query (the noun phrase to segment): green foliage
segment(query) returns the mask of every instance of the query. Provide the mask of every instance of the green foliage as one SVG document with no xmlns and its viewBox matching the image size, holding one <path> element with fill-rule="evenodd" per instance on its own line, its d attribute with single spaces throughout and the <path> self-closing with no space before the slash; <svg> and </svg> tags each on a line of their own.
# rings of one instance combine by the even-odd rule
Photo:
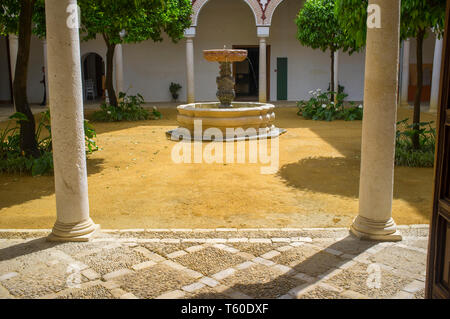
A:
<svg viewBox="0 0 450 319">
<path fill-rule="evenodd" d="M 403 40 L 412 37 L 416 37 L 420 31 L 427 31 L 433 27 L 440 37 L 443 33 L 445 18 L 446 0 L 401 0 L 401 39 Z M 354 41 L 355 45 L 358 49 L 365 46 L 366 42 L 367 20 L 367 14 L 368 0 L 336 0 L 335 12 L 340 26 L 350 40 Z"/>
<path fill-rule="evenodd" d="M 9 34 L 18 34 L 19 25 L 20 5 L 20 1 L 16 0 L 2 0 L 2 3 L 0 5 L 0 35 L 5 36 Z M 32 31 L 37 37 L 44 38 L 46 33 L 45 18 L 45 0 L 35 0 L 35 5 L 34 3 L 32 22 L 33 20 L 33 27 Z"/>
<path fill-rule="evenodd" d="M 344 100 L 348 95 L 342 92 L 337 93 L 331 91 L 323 92 L 319 89 L 308 92 L 313 96 L 307 101 L 300 101 L 297 105 L 299 109 L 297 115 L 302 116 L 306 119 L 319 120 L 324 121 L 343 120 L 347 121 L 362 120 L 363 114 L 363 110 L 362 105 L 356 106 L 352 101 L 350 107 L 344 107 Z M 330 102 L 330 96 L 335 95 L 338 103 Z"/>
<path fill-rule="evenodd" d="M 190 27 L 192 8 L 190 0 L 121 0 L 77 0 L 81 10 L 81 29 L 82 39 L 87 40 L 95 38 L 97 34 L 102 34 L 109 44 L 117 44 L 124 43 L 139 42 L 151 39 L 154 41 L 162 41 L 161 33 L 165 32 L 173 41 L 177 41 L 182 38 L 186 28 Z M 122 39 L 119 34 L 123 29 L 127 32 Z"/>
<path fill-rule="evenodd" d="M 408 123 L 409 119 L 405 119 L 397 123 L 395 163 L 399 166 L 420 167 L 433 167 L 434 165 L 436 134 L 436 129 L 432 127 L 433 122 L 423 122 L 419 124 L 419 129 L 414 129 L 415 126 Z M 414 149 L 412 139 L 416 132 L 419 136 L 420 145 L 419 149 Z"/>
<path fill-rule="evenodd" d="M 0 173 L 29 173 L 33 176 L 48 174 L 52 173 L 53 167 L 52 141 L 50 119 L 50 113 L 47 109 L 42 115 L 36 131 L 36 138 L 38 145 L 40 156 L 36 158 L 30 156 L 26 156 L 20 149 L 20 144 L 19 121 L 28 121 L 27 117 L 23 114 L 18 112 L 11 116 L 7 126 L 4 130 L 0 130 Z M 85 119 L 84 125 L 86 148 L 86 153 L 89 154 L 99 149 L 95 141 L 96 133 L 93 127 Z M 10 123 L 14 123 L 13 127 Z"/>
<path fill-rule="evenodd" d="M 178 92 L 182 87 L 181 85 L 177 83 L 171 82 L 170 87 L 169 85 L 169 90 L 171 94 L 173 99 L 176 100 L 177 100 L 179 96 Z"/>
<path fill-rule="evenodd" d="M 335 4 L 335 0 L 307 0 L 298 15 L 295 22 L 296 22 L 298 28 L 297 37 L 301 44 L 312 48 L 324 51 L 330 50 L 334 52 L 340 49 L 344 51 L 348 50 L 353 51 L 353 42 L 348 40 L 340 26 L 334 8 Z"/>
<path fill-rule="evenodd" d="M 119 102 L 117 107 L 104 103 L 100 106 L 101 110 L 93 113 L 92 118 L 95 121 L 104 122 L 127 121 L 152 120 L 160 119 L 162 116 L 160 112 L 155 107 L 150 111 L 145 109 L 141 106 L 144 102 L 144 98 L 140 94 L 134 95 L 127 95 L 123 92 L 119 92 L 119 98 L 120 102 Z"/>
</svg>

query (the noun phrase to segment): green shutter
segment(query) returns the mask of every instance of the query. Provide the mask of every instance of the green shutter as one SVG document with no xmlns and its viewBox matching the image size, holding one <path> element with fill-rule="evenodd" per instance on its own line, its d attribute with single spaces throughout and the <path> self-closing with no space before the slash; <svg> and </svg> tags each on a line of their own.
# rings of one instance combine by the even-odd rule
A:
<svg viewBox="0 0 450 319">
<path fill-rule="evenodd" d="M 277 58 L 277 100 L 287 100 L 287 86 L 288 76 L 287 71 L 288 73 L 287 66 L 287 58 Z"/>
</svg>

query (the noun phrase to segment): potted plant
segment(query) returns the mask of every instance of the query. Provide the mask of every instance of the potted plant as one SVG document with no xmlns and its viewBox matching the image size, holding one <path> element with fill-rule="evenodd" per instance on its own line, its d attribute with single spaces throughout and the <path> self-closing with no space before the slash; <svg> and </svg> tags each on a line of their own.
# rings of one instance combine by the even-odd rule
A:
<svg viewBox="0 0 450 319">
<path fill-rule="evenodd" d="M 177 101 L 179 96 L 178 92 L 182 87 L 181 85 L 177 83 L 171 82 L 169 89 L 170 92 L 174 101 Z"/>
</svg>

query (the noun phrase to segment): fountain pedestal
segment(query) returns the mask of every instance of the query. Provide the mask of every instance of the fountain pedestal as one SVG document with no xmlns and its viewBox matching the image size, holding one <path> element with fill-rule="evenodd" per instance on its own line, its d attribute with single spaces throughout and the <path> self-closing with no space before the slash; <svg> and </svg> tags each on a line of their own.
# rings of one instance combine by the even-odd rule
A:
<svg viewBox="0 0 450 319">
<path fill-rule="evenodd" d="M 277 128 L 272 124 L 275 118 L 274 105 L 265 103 L 241 102 L 233 102 L 235 95 L 235 82 L 232 76 L 232 63 L 242 61 L 247 58 L 247 50 L 222 49 L 220 50 L 203 50 L 205 59 L 211 62 L 218 62 L 220 65 L 220 71 L 219 75 L 216 79 L 218 90 L 216 95 L 220 102 L 204 103 L 194 103 L 177 106 L 178 113 L 177 118 L 180 127 L 166 133 L 173 140 L 185 139 L 210 141 L 211 137 L 203 133 L 209 129 L 214 128 L 222 134 L 222 140 L 215 135 L 213 140 L 234 141 L 259 138 L 270 138 L 277 137 L 286 131 L 282 129 Z"/>
</svg>

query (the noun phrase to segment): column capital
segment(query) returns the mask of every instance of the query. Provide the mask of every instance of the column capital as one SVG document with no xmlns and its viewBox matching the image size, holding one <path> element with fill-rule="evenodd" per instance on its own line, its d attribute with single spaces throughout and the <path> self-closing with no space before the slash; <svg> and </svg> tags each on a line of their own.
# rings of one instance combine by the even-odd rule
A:
<svg viewBox="0 0 450 319">
<path fill-rule="evenodd" d="M 9 34 L 9 39 L 12 40 L 18 40 L 18 35 L 14 34 Z"/>
<path fill-rule="evenodd" d="M 261 38 L 265 38 L 269 37 L 270 31 L 270 27 L 268 26 L 257 26 L 257 37 Z"/>
<path fill-rule="evenodd" d="M 194 38 L 196 35 L 196 27 L 191 27 L 184 30 L 184 36 L 187 38 Z"/>
</svg>

